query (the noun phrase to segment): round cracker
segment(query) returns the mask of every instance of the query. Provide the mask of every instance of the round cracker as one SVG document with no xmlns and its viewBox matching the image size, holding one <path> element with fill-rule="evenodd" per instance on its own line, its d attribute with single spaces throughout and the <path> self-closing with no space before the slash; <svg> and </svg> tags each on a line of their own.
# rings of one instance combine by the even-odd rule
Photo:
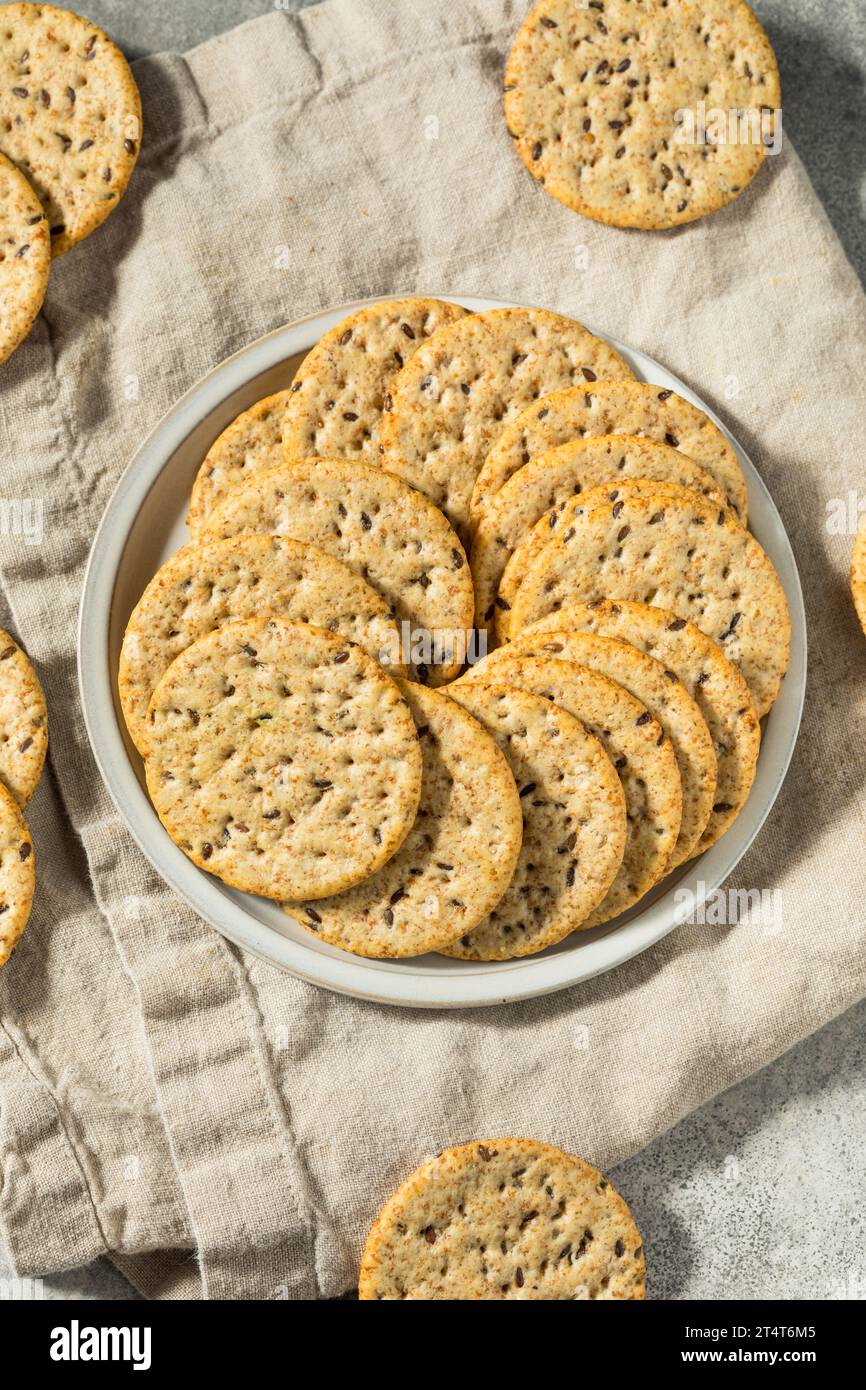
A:
<svg viewBox="0 0 866 1390">
<path fill-rule="evenodd" d="M 123 54 L 100 28 L 75 14 L 46 4 L 4 4 L 0 29 L 0 149 L 26 174 L 47 214 L 54 257 L 62 255 L 96 229 L 116 207 L 124 193 L 138 156 L 142 130 L 141 102 L 135 82 Z"/>
<path fill-rule="evenodd" d="M 695 854 L 713 808 L 717 775 L 716 757 L 708 727 L 696 703 L 674 673 L 653 658 L 637 650 L 626 642 L 593 634 L 559 630 L 548 632 L 523 633 L 503 651 L 504 658 L 518 657 L 553 658 L 581 665 L 608 677 L 636 698 L 654 717 L 673 747 L 682 786 L 682 815 L 678 838 L 664 871 L 670 872 Z"/>
<path fill-rule="evenodd" d="M 48 283 L 51 258 L 50 238 L 45 214 L 34 191 L 24 175 L 0 153 L 0 363 L 4 362 L 26 338 L 43 303 Z"/>
<path fill-rule="evenodd" d="M 412 671 L 422 684 L 441 685 L 456 677 L 463 663 L 472 626 L 474 603 L 471 575 L 461 543 L 440 510 L 398 478 L 362 461 L 311 459 L 271 470 L 232 492 L 210 516 L 204 535 L 226 537 L 255 533 L 287 535 L 322 548 L 358 573 L 388 602 L 399 624 Z"/>
<path fill-rule="evenodd" d="M 605 900 L 622 862 L 626 839 L 625 806 L 621 786 L 601 743 L 567 710 L 538 694 L 510 683 L 511 669 L 475 681 L 460 681 L 449 693 L 488 730 L 506 757 L 517 785 L 523 812 L 523 839 L 513 878 L 503 898 L 480 925 L 442 950 L 444 954 L 468 960 L 507 960 L 534 954 L 558 942 L 585 923 L 598 904 Z"/>
<path fill-rule="evenodd" d="M 575 494 L 582 494 L 602 484 L 629 479 L 652 479 L 687 486 L 724 506 L 725 497 L 707 470 L 668 445 L 628 436 L 601 436 L 575 440 L 548 451 L 521 467 L 487 505 L 472 540 L 470 560 L 476 599 L 476 627 L 490 628 L 496 611 L 496 598 L 506 565 L 523 538 L 546 516 L 552 529 L 557 511 Z"/>
<path fill-rule="evenodd" d="M 390 407 L 382 421 L 383 466 L 425 494 L 445 512 L 460 535 L 468 535 L 470 499 L 477 474 L 499 433 L 522 409 L 553 390 L 602 378 L 631 378 L 631 370 L 607 342 L 595 336 L 575 321 L 542 309 L 518 308 L 487 311 L 466 317 L 439 332 L 422 345 L 393 382 Z"/>
<path fill-rule="evenodd" d="M 228 493 L 257 474 L 279 466 L 283 459 L 281 438 L 285 408 L 289 393 L 287 389 L 264 398 L 242 413 L 223 431 L 210 448 L 198 471 L 191 494 L 188 525 L 191 536 L 196 539 L 201 533 L 210 514 Z"/>
<path fill-rule="evenodd" d="M 632 478 L 613 484 L 603 484 L 579 495 L 568 498 L 557 507 L 552 509 L 521 539 L 507 563 L 499 587 L 494 608 L 494 624 L 496 640 L 500 642 L 508 641 L 511 633 L 511 612 L 517 591 L 529 568 L 554 535 L 564 534 L 569 528 L 571 516 L 577 507 L 588 509 L 608 502 L 615 503 L 634 496 L 691 496 L 696 491 L 671 480 L 663 480 Z M 719 502 L 714 500 L 714 505 L 719 508 Z"/>
<path fill-rule="evenodd" d="M 8 633 L 0 629 L 0 780 L 11 793 L 20 807 L 25 807 L 36 789 L 45 762 L 48 740 L 47 706 L 43 690 L 29 658 Z"/>
<path fill-rule="evenodd" d="M 403 1183 L 381 1211 L 368 1236 L 360 1267 L 359 1296 L 360 1300 L 534 1300 L 617 1299 L 640 1300 L 645 1297 L 645 1263 L 641 1239 L 628 1206 L 601 1173 L 581 1159 L 531 1139 L 495 1137 L 447 1150 L 427 1161 Z"/>
<path fill-rule="evenodd" d="M 697 848 L 699 853 L 709 848 L 726 831 L 747 800 L 755 775 L 760 743 L 760 725 L 747 684 L 735 666 L 725 656 L 718 645 L 695 626 L 670 612 L 641 603 L 599 600 L 588 604 L 575 604 L 545 618 L 524 631 L 519 642 L 549 632 L 593 632 L 623 641 L 652 657 L 677 676 L 697 704 L 710 732 L 717 761 L 717 776 L 713 809 Z"/>
<path fill-rule="evenodd" d="M 398 849 L 416 818 L 421 782 L 421 753 L 411 714 L 396 684 L 361 648 L 323 629 L 274 618 L 229 623 L 200 639 L 179 656 L 158 683 L 150 702 L 146 778 L 151 799 L 169 835 L 194 863 L 236 888 L 279 900 L 325 896 L 351 886 L 379 870 Z"/>
<path fill-rule="evenodd" d="M 386 601 L 356 573 L 318 547 L 277 536 L 251 535 L 188 544 L 168 560 L 154 576 L 129 619 L 121 651 L 118 686 L 121 705 L 130 735 L 143 757 L 147 749 L 147 712 L 150 698 L 160 678 L 179 654 L 209 632 L 229 621 L 279 615 L 289 620 L 328 629 L 356 643 L 395 674 L 402 674 L 399 634 Z"/>
<path fill-rule="evenodd" d="M 584 511 L 575 507 L 566 530 L 540 553 L 518 589 L 511 615 L 511 633 L 517 633 L 544 616 L 574 603 L 606 598 L 653 603 L 691 621 L 715 641 L 746 677 L 759 718 L 770 710 L 789 662 L 791 627 L 786 595 L 771 562 L 756 540 L 725 513 L 692 494 L 688 497 L 640 496 Z"/>
<path fill-rule="evenodd" d="M 349 315 L 321 338 L 301 363 L 290 390 L 283 431 L 283 449 L 286 462 L 311 457 L 348 457 L 378 464 L 381 417 L 397 375 L 425 340 L 442 328 L 465 317 L 468 312 L 459 305 L 433 299 L 408 298 L 369 305 Z"/>
<path fill-rule="evenodd" d="M 866 521 L 860 527 L 856 535 L 852 552 L 850 579 L 852 596 L 861 625 L 866 633 Z"/>
<path fill-rule="evenodd" d="M 599 435 L 627 435 L 649 438 L 676 448 L 707 470 L 728 498 L 728 504 L 745 526 L 747 519 L 748 501 L 745 481 L 736 454 L 724 434 L 705 413 L 669 389 L 649 383 L 602 381 L 588 389 L 571 389 L 553 393 L 542 402 L 531 405 L 507 425 L 491 449 L 476 482 L 471 507 L 473 526 L 479 522 L 489 499 L 497 493 L 517 470 L 538 454 L 574 439 Z"/>
<path fill-rule="evenodd" d="M 573 0 L 539 0 L 519 31 L 506 67 L 504 100 L 507 125 L 522 161 L 550 195 L 580 214 L 614 226 L 650 229 L 674 227 L 712 213 L 740 195 L 763 164 L 766 144 L 773 140 L 781 97 L 778 69 L 770 41 L 750 8 L 732 0 L 598 0 L 593 4 L 575 4 Z"/>
<path fill-rule="evenodd" d="M 286 904 L 286 909 L 319 938 L 361 956 L 385 958 L 407 957 L 438 950 L 472 929 L 494 909 L 511 882 L 522 842 L 522 806 L 508 763 L 491 736 L 454 699 L 402 680 L 399 685 L 415 720 L 423 758 L 421 794 L 416 821 L 399 850 L 376 875 L 344 893 L 312 904 Z"/>
<path fill-rule="evenodd" d="M 0 968 L 6 963 L 24 931 L 30 914 L 35 888 L 35 861 L 31 836 L 23 816 L 13 796 L 0 783 Z"/>
</svg>

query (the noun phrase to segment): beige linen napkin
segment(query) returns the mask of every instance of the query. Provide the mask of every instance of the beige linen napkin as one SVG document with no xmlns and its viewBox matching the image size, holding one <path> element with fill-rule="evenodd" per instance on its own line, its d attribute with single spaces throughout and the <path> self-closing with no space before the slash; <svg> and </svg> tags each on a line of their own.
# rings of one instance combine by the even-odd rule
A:
<svg viewBox="0 0 866 1390">
<path fill-rule="evenodd" d="M 828 504 L 863 486 L 866 325 L 863 294 L 790 145 L 726 212 L 671 234 L 624 233 L 577 218 L 544 195 L 513 154 L 499 107 L 502 61 L 526 6 L 513 0 L 333 0 L 296 18 L 274 12 L 187 55 L 137 63 L 147 127 L 139 168 L 121 209 L 95 237 L 55 266 L 46 308 L 29 341 L 0 371 L 2 497 L 42 506 L 43 538 L 9 525 L 0 539 L 5 624 L 27 645 L 47 689 L 51 720 L 50 764 L 31 809 L 39 879 L 33 920 L 0 985 L 0 1229 L 21 1274 L 75 1266 L 107 1250 L 145 1293 L 158 1296 L 299 1298 L 336 1295 L 353 1284 L 363 1234 L 386 1193 L 427 1153 L 479 1134 L 527 1133 L 578 1151 L 605 1168 L 626 1157 L 700 1103 L 765 1063 L 866 994 L 863 795 L 866 640 L 855 624 L 845 578 L 852 536 L 828 528 Z M 473 1012 L 409 1012 L 336 997 L 280 973 L 228 945 L 165 890 L 118 821 L 89 753 L 77 697 L 74 635 L 83 568 L 99 517 L 127 458 L 174 399 L 224 357 L 290 318 L 368 293 L 447 290 L 528 300 L 584 318 L 660 358 L 710 400 L 750 450 L 779 505 L 797 553 L 810 618 L 811 676 L 804 724 L 789 780 L 761 836 L 737 871 L 736 886 L 778 892 L 778 929 L 685 927 L 619 971 L 547 999 Z M 645 1230 L 650 1269 L 655 1231 Z"/>
</svg>

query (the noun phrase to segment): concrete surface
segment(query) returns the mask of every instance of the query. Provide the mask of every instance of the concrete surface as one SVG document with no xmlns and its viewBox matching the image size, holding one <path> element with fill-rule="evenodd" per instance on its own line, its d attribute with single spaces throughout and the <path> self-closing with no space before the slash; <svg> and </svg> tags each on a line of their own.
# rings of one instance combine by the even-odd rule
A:
<svg viewBox="0 0 866 1390">
<path fill-rule="evenodd" d="M 610 1176 L 633 1206 L 646 1241 L 651 1274 L 649 1295 L 665 1299 L 866 1298 L 866 1259 L 859 1230 L 866 1205 L 866 1173 L 862 1159 L 866 1119 L 866 1001 L 760 1073 L 701 1109 Z M 776 48 L 782 72 L 785 130 L 797 147 L 851 261 L 866 282 L 866 0 L 752 0 Z M 81 7 L 112 34 L 131 57 L 169 49 L 182 50 L 264 12 L 268 0 L 82 0 Z M 45 1282 L 44 1296 L 59 1299 L 130 1298 L 136 1295 L 106 1261 Z M 299 9 L 312 0 L 280 0 L 279 9 Z"/>
</svg>

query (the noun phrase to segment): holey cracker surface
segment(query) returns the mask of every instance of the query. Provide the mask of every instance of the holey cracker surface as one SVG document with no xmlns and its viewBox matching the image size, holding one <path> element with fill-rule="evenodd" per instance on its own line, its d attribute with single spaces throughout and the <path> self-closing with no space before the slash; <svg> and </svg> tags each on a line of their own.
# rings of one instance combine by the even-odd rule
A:
<svg viewBox="0 0 866 1390">
<path fill-rule="evenodd" d="M 27 336 L 43 302 L 48 282 L 51 254 L 49 234 L 44 211 L 30 184 L 13 164 L 0 153 L 0 363 L 6 360 Z"/>
<path fill-rule="evenodd" d="M 549 529 L 555 529 L 557 513 L 574 494 L 582 494 L 604 483 L 615 485 L 626 479 L 648 479 L 671 482 L 697 490 L 724 506 L 725 498 L 715 481 L 702 467 L 671 446 L 646 439 L 617 435 L 574 440 L 545 452 L 520 468 L 490 501 L 473 536 L 470 559 L 476 600 L 476 624 L 489 627 L 496 613 L 496 598 L 502 576 L 513 552 L 546 515 Z"/>
<path fill-rule="evenodd" d="M 607 378 L 631 378 L 631 370 L 607 342 L 595 336 L 575 321 L 542 309 L 514 308 L 474 313 L 439 331 L 420 347 L 394 382 L 381 430 L 382 466 L 428 496 L 447 516 L 462 537 L 468 535 L 470 498 L 478 471 L 503 427 L 526 406 L 554 390 Z"/>
<path fill-rule="evenodd" d="M 523 842 L 510 886 L 484 922 L 443 950 L 446 954 L 469 960 L 505 960 L 529 955 L 555 944 L 581 925 L 606 895 L 622 861 L 626 835 L 624 798 L 617 776 L 601 745 L 571 713 L 544 697 L 509 684 L 509 674 L 493 672 L 492 683 L 461 681 L 451 688 L 454 698 L 489 731 L 508 761 L 519 792 L 523 814 Z"/>
<path fill-rule="evenodd" d="M 321 547 L 361 576 L 387 601 L 401 632 L 400 648 L 391 661 L 405 659 L 419 682 L 439 686 L 455 678 L 463 664 L 471 633 L 474 605 L 471 575 L 462 545 L 443 514 L 424 496 L 394 476 L 367 462 L 345 459 L 309 459 L 268 471 L 230 493 L 211 515 L 204 535 L 224 538 L 248 534 L 278 534 Z"/>
<path fill-rule="evenodd" d="M 512 879 L 522 840 L 522 804 L 507 760 L 481 724 L 446 695 L 403 680 L 398 683 L 414 717 L 423 759 L 421 795 L 415 823 L 399 850 L 379 872 L 352 889 L 312 904 L 286 905 L 288 911 L 319 938 L 365 957 L 404 957 L 437 950 L 473 928 L 497 905 Z"/>
<path fill-rule="evenodd" d="M 758 171 L 776 131 L 775 111 L 781 100 L 777 64 L 768 38 L 748 6 L 735 0 L 540 0 L 521 27 L 506 67 L 504 104 L 508 129 L 527 168 L 552 196 L 584 216 L 625 228 L 667 228 L 699 218 L 736 198 Z"/>
<path fill-rule="evenodd" d="M 667 735 L 646 707 L 618 683 L 597 671 L 556 656 L 513 656 L 503 647 L 472 667 L 455 687 L 455 693 L 477 682 L 501 682 L 551 701 L 574 717 L 602 745 L 620 780 L 626 808 L 626 838 L 622 859 L 606 895 L 578 926 L 583 930 L 602 924 L 628 910 L 665 875 L 677 845 L 682 816 L 683 792 L 676 756 Z M 553 835 L 540 847 L 536 862 L 545 867 L 554 862 L 560 847 Z"/>
<path fill-rule="evenodd" d="M 285 390 L 262 399 L 234 419 L 213 443 L 201 465 L 192 488 L 188 524 L 191 536 L 196 539 L 202 531 L 211 512 L 230 491 L 259 473 L 278 466 L 282 461 L 282 435 L 284 414 L 289 391 Z"/>
<path fill-rule="evenodd" d="M 616 682 L 646 707 L 672 744 L 682 784 L 682 818 L 677 841 L 666 868 L 667 873 L 695 854 L 714 806 L 717 773 L 716 758 L 709 729 L 696 703 L 673 671 L 628 643 L 593 633 L 560 631 L 521 633 L 514 642 L 499 650 L 505 662 L 517 657 L 550 657 L 590 668 Z M 496 653 L 488 659 L 483 669 L 496 672 Z"/>
<path fill-rule="evenodd" d="M 526 535 L 521 538 L 508 560 L 501 579 L 494 609 L 494 623 L 497 643 L 508 640 L 511 635 L 511 616 L 517 592 L 525 576 L 538 556 L 555 536 L 568 532 L 575 510 L 590 510 L 596 506 L 642 495 L 690 497 L 697 490 L 672 481 L 652 479 L 630 478 L 618 482 L 603 484 L 569 498 L 545 514 Z M 714 503 L 719 511 L 725 504 Z"/>
<path fill-rule="evenodd" d="M 47 214 L 54 256 L 60 256 L 96 229 L 115 208 L 124 193 L 138 156 L 142 133 L 141 103 L 127 60 L 101 29 L 75 14 L 46 4 L 5 4 L 0 11 L 0 150 L 19 167 L 35 190 Z"/>
<path fill-rule="evenodd" d="M 760 744 L 760 726 L 745 678 L 714 642 L 691 623 L 669 611 L 641 603 L 599 600 L 586 604 L 574 604 L 537 622 L 522 633 L 518 646 L 549 633 L 568 632 L 593 632 L 626 642 L 646 653 L 678 677 L 697 704 L 710 732 L 717 763 L 717 777 L 712 811 L 697 848 L 701 852 L 716 842 L 734 820 L 745 803 L 754 780 Z"/>
<path fill-rule="evenodd" d="M 442 1152 L 411 1175 L 385 1205 L 371 1229 L 361 1261 L 359 1292 L 360 1300 L 530 1300 L 543 1301 L 617 1299 L 639 1300 L 645 1297 L 645 1263 L 642 1242 L 628 1206 L 601 1173 L 581 1159 L 529 1138 L 497 1138 L 477 1141 Z"/>
<path fill-rule="evenodd" d="M 121 703 L 131 738 L 143 756 L 147 746 L 147 709 L 154 687 L 174 659 L 195 641 L 228 621 L 275 616 L 331 630 L 358 644 L 394 674 L 405 674 L 401 665 L 391 666 L 389 657 L 399 649 L 398 633 L 386 601 L 352 570 L 319 548 L 278 536 L 251 535 L 189 544 L 169 559 L 154 576 L 129 619 L 121 651 L 118 685 Z"/>
<path fill-rule="evenodd" d="M 681 451 L 709 472 L 723 492 L 741 523 L 746 524 L 748 503 L 746 485 L 737 456 L 724 434 L 705 413 L 672 391 L 650 383 L 601 381 L 589 388 L 561 390 L 526 409 L 505 427 L 489 454 L 478 477 L 472 497 L 472 522 L 476 526 L 488 501 L 514 473 L 535 456 L 571 440 L 598 435 L 630 435 L 655 440 Z"/>
<path fill-rule="evenodd" d="M 383 411 L 389 407 L 391 389 L 399 372 L 428 338 L 442 328 L 467 316 L 463 307 L 434 299 L 409 298 L 367 305 L 348 316 L 321 338 L 302 362 L 290 389 L 282 435 L 286 461 L 316 456 L 356 458 L 379 464 L 379 433 Z"/>
<path fill-rule="evenodd" d="M 697 626 L 715 641 L 746 677 L 759 717 L 771 709 L 789 662 L 791 626 L 785 593 L 770 560 L 756 540 L 725 513 L 691 494 L 687 497 L 645 495 L 585 510 L 574 508 L 568 527 L 539 554 L 519 586 L 511 614 L 512 636 L 539 619 L 575 603 L 605 598 L 651 603 L 669 610 Z"/>
<path fill-rule="evenodd" d="M 322 629 L 275 618 L 229 623 L 196 642 L 178 657 L 156 686 L 150 705 L 146 775 L 152 801 L 168 833 L 194 863 L 237 888 L 279 900 L 320 897 L 347 888 L 379 870 L 398 849 L 415 820 L 421 785 L 422 758 L 412 716 L 394 681 L 359 647 Z"/>
</svg>

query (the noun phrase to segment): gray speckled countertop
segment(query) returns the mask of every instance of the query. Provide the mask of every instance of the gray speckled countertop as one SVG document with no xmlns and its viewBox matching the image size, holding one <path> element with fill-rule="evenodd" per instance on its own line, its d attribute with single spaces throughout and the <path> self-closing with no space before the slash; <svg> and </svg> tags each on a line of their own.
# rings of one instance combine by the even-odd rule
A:
<svg viewBox="0 0 866 1390">
<path fill-rule="evenodd" d="M 866 1201 L 866 1171 L 862 1159 L 866 1117 L 866 1000 L 769 1067 L 696 1112 L 610 1175 L 632 1205 L 646 1241 L 650 1271 L 650 1297 L 671 1299 L 866 1298 L 866 1264 L 860 1232 Z M 782 72 L 785 129 L 795 144 L 852 263 L 866 282 L 866 0 L 751 0 L 776 48 Z M 106 28 L 131 57 L 171 49 L 182 51 L 269 9 L 268 0 L 80 0 L 89 17 Z M 54 1299 L 136 1298 L 127 1282 L 106 1261 L 44 1282 L 44 1295 Z M 299 9 L 314 0 L 280 0 L 280 9 Z"/>
</svg>

